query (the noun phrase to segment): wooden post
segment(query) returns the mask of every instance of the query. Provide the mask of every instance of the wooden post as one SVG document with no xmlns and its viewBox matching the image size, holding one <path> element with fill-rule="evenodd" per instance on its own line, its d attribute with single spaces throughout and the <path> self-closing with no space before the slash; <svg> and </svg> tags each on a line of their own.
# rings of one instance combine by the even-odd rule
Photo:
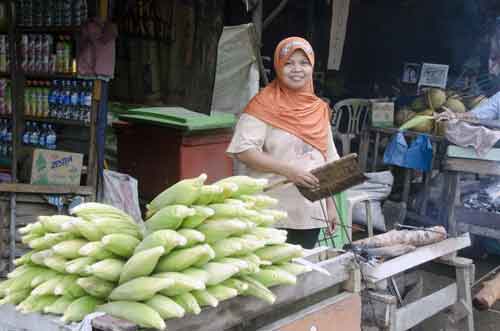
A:
<svg viewBox="0 0 500 331">
<path fill-rule="evenodd" d="M 455 171 L 445 171 L 445 181 L 443 189 L 441 202 L 443 203 L 443 208 L 441 209 L 440 216 L 441 223 L 446 226 L 449 235 L 455 237 L 457 236 L 457 230 L 455 214 L 455 207 L 457 192 L 459 181 L 459 173 Z"/>
</svg>

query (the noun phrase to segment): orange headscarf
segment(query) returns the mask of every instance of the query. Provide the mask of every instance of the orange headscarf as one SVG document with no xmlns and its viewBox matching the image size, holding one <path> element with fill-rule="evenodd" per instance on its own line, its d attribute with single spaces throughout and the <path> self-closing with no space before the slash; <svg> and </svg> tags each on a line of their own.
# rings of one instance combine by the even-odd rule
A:
<svg viewBox="0 0 500 331">
<path fill-rule="evenodd" d="M 313 83 L 311 79 L 301 90 L 294 90 L 287 88 L 281 80 L 283 68 L 289 57 L 297 50 L 303 50 L 313 67 L 314 65 L 314 53 L 310 44 L 304 39 L 297 37 L 290 37 L 280 42 L 275 50 L 274 59 L 274 66 L 278 77 L 268 85 L 251 100 L 244 111 L 273 126 L 293 134 L 320 151 L 326 159 L 328 142 L 329 108 L 327 104 L 314 94 Z"/>
</svg>

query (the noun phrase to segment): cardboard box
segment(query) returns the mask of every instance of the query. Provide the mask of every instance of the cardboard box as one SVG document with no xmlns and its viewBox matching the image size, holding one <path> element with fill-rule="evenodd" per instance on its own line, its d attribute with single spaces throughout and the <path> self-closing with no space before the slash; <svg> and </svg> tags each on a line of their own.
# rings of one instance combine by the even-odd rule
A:
<svg viewBox="0 0 500 331">
<path fill-rule="evenodd" d="M 394 102 L 372 102 L 371 107 L 371 121 L 372 127 L 385 128 L 390 127 L 394 127 Z"/>
<path fill-rule="evenodd" d="M 66 152 L 54 150 L 34 149 L 33 156 L 30 184 L 46 185 L 80 185 L 83 160 L 83 154 Z"/>
</svg>

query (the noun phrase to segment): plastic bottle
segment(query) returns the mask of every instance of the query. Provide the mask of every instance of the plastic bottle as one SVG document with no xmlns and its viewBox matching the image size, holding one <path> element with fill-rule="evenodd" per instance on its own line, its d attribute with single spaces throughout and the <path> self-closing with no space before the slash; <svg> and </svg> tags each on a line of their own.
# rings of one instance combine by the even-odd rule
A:
<svg viewBox="0 0 500 331">
<path fill-rule="evenodd" d="M 42 118 L 43 117 L 44 109 L 44 86 L 43 88 L 44 83 L 43 82 L 39 82 L 38 86 L 36 89 L 36 113 L 33 115 L 38 118 Z"/>
<path fill-rule="evenodd" d="M 56 114 L 55 118 L 58 119 L 62 119 L 63 117 L 64 110 L 65 86 L 64 81 L 60 81 L 59 88 L 58 99 L 57 103 Z"/>
<path fill-rule="evenodd" d="M 71 105 L 71 83 L 70 81 L 66 81 L 66 86 L 64 94 L 64 113 L 63 118 L 67 120 L 71 119 L 72 106 Z"/>
<path fill-rule="evenodd" d="M 62 22 L 64 26 L 71 26 L 72 22 L 72 0 L 63 0 L 62 14 L 63 16 Z"/>
<path fill-rule="evenodd" d="M 24 17 L 23 22 L 24 22 L 24 26 L 31 27 L 33 26 L 33 0 L 24 0 L 23 13 Z"/>
<path fill-rule="evenodd" d="M 32 13 L 33 19 L 32 17 L 33 22 L 33 26 L 38 27 L 42 26 L 43 22 L 43 7 L 42 0 L 32 0 Z"/>
<path fill-rule="evenodd" d="M 26 125 L 25 130 L 22 137 L 22 143 L 25 145 L 29 145 L 30 143 L 30 138 L 32 127 L 32 126 L 31 122 L 26 122 Z"/>
<path fill-rule="evenodd" d="M 49 124 L 48 127 L 46 139 L 46 143 L 47 149 L 51 149 L 52 150 L 56 149 L 56 147 L 57 137 L 55 132 L 53 129 L 51 124 Z"/>
<path fill-rule="evenodd" d="M 74 120 L 78 120 L 79 118 L 79 109 L 80 101 L 79 94 L 80 84 L 75 79 L 73 82 L 72 80 L 71 99 L 71 119 Z"/>
<path fill-rule="evenodd" d="M 43 25 L 48 27 L 53 25 L 54 11 L 55 11 L 54 2 L 53 0 L 45 0 L 44 6 L 43 9 Z"/>
<path fill-rule="evenodd" d="M 66 73 L 71 73 L 72 71 L 72 67 L 71 46 L 71 39 L 69 36 L 65 36 L 67 37 L 64 37 L 63 50 L 63 72 Z"/>
<path fill-rule="evenodd" d="M 32 126 L 32 132 L 30 136 L 30 145 L 35 146 L 37 146 L 39 141 L 39 139 L 40 131 L 36 122 L 34 122 Z"/>
<path fill-rule="evenodd" d="M 64 42 L 61 36 L 60 35 L 56 44 L 56 58 L 55 71 L 59 73 L 64 72 L 64 66 L 63 62 L 64 58 Z"/>
<path fill-rule="evenodd" d="M 85 110 L 84 118 L 84 122 L 86 123 L 90 123 L 90 115 L 92 107 L 92 98 L 93 88 L 93 84 L 90 80 L 88 83 L 87 81 L 87 87 L 85 91 L 84 112 Z"/>
<path fill-rule="evenodd" d="M 49 117 L 50 109 L 49 102 L 50 86 L 50 82 L 46 81 L 48 82 L 45 82 L 43 90 L 43 100 L 42 117 L 47 118 Z"/>
<path fill-rule="evenodd" d="M 39 137 L 38 146 L 42 148 L 45 148 L 46 146 L 46 140 L 48 133 L 47 126 L 48 125 L 44 123 L 43 122 L 42 127 Z"/>
<path fill-rule="evenodd" d="M 31 82 L 29 81 L 27 81 L 24 93 L 24 113 L 27 117 L 31 112 Z"/>
</svg>

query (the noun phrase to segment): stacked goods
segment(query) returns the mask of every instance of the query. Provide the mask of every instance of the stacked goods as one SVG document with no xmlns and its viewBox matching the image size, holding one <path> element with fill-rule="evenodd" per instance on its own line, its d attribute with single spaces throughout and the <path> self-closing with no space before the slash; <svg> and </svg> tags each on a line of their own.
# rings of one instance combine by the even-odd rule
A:
<svg viewBox="0 0 500 331">
<path fill-rule="evenodd" d="M 14 261 L 17 267 L 0 286 L 0 304 L 14 304 L 21 313 L 38 312 L 63 315 L 63 322 L 81 321 L 85 315 L 95 311 L 102 311 L 120 318 L 128 319 L 142 327 L 165 329 L 165 320 L 199 313 L 203 307 L 215 307 L 221 302 L 239 295 L 256 297 L 272 304 L 276 299 L 269 287 L 284 284 L 295 284 L 297 275 L 309 271 L 307 267 L 291 262 L 293 258 L 302 256 L 304 250 L 299 246 L 285 243 L 287 232 L 270 227 L 278 220 L 287 217 L 286 213 L 272 208 L 278 201 L 261 193 L 268 181 L 244 176 L 229 177 L 211 185 L 205 185 L 206 174 L 196 178 L 182 180 L 157 196 L 147 207 L 147 221 L 139 226 L 129 215 L 116 208 L 96 203 L 81 204 L 70 211 L 73 216 L 40 216 L 38 221 L 21 229 L 23 239 L 33 250 Z"/>
<path fill-rule="evenodd" d="M 403 129 L 408 129 L 414 131 L 426 133 L 433 133 L 437 135 L 445 135 L 445 127 L 443 123 L 437 123 L 434 119 L 435 113 L 439 113 L 448 110 L 458 113 L 462 113 L 474 108 L 488 99 L 483 96 L 471 97 L 465 99 L 454 91 L 446 91 L 436 88 L 430 88 L 425 90 L 424 94 L 413 101 L 409 108 L 404 108 L 396 114 L 396 123 Z"/>
</svg>

